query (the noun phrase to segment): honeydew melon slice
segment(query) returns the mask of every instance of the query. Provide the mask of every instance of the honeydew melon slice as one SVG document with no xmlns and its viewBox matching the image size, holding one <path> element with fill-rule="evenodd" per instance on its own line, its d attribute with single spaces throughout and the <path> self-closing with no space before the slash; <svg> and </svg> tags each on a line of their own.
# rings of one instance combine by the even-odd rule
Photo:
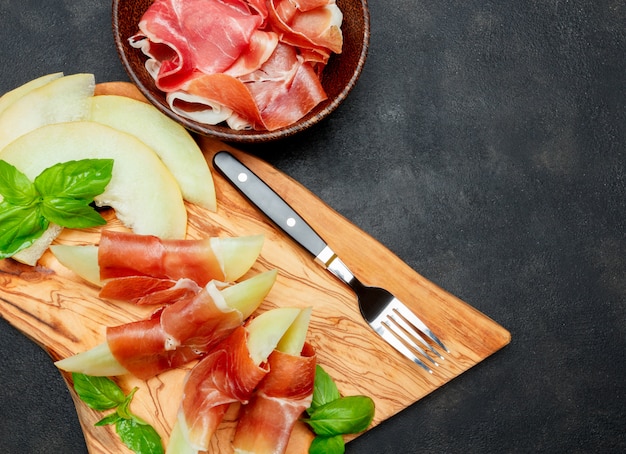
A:
<svg viewBox="0 0 626 454">
<path fill-rule="evenodd" d="M 178 184 L 164 164 L 150 148 L 135 137 L 98 123 L 86 121 L 74 121 L 43 126 L 20 137 L 0 151 L 0 158 L 12 164 L 32 180 L 44 170 L 57 163 L 92 158 L 109 158 L 114 160 L 113 172 L 111 180 L 105 191 L 94 199 L 97 206 L 109 206 L 115 209 L 117 218 L 127 227 L 140 234 L 149 234 L 164 238 L 184 238 L 186 234 L 187 214 Z"/>
<path fill-rule="evenodd" d="M 276 348 L 278 343 L 300 313 L 302 309 L 290 307 L 282 307 L 269 310 L 254 318 L 245 328 L 248 333 L 247 344 L 251 359 L 258 365 L 267 360 L 268 355 Z"/>
<path fill-rule="evenodd" d="M 100 270 L 98 262 L 98 247 L 95 245 L 51 245 L 50 249 L 52 253 L 61 264 L 75 273 L 82 278 L 97 286 L 101 286 L 100 275 Z"/>
<path fill-rule="evenodd" d="M 91 106 L 89 120 L 107 125 L 135 136 L 152 148 L 173 174 L 179 185 L 184 199 L 188 201 L 213 211 L 216 211 L 216 196 L 211 172 L 199 146 L 187 131 L 180 125 L 162 113 L 152 105 L 123 96 L 111 95 L 93 96 L 90 100 Z"/>
<path fill-rule="evenodd" d="M 0 113 L 12 104 L 18 99 L 22 97 L 29 92 L 63 76 L 63 73 L 59 72 L 42 76 L 36 79 L 30 81 L 6 93 L 0 97 Z"/>
<path fill-rule="evenodd" d="M 19 137 L 42 126 L 55 123 L 83 120 L 88 117 L 90 109 L 90 99 L 93 95 L 95 87 L 95 79 L 93 74 L 75 74 L 57 78 L 39 87 L 29 91 L 6 107 L 0 114 L 0 150 Z"/>
<path fill-rule="evenodd" d="M 222 258 L 223 270 L 225 275 L 224 280 L 228 282 L 237 280 L 245 274 L 249 270 L 259 257 L 264 241 L 264 235 L 259 234 L 249 236 L 213 238 L 213 242 L 212 246 L 214 250 L 218 250 Z"/>
<path fill-rule="evenodd" d="M 305 343 L 312 310 L 312 306 L 302 309 L 302 310 L 280 340 L 275 349 L 289 355 L 298 356 L 301 354 Z"/>
</svg>

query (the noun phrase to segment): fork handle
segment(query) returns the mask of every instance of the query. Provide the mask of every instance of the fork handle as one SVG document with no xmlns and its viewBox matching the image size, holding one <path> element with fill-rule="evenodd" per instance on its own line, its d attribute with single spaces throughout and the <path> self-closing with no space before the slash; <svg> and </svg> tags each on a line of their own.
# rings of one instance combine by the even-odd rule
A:
<svg viewBox="0 0 626 454">
<path fill-rule="evenodd" d="M 262 180 L 229 152 L 221 151 L 213 156 L 213 166 L 253 204 L 270 219 L 282 230 L 314 256 L 319 263 L 325 267 L 327 262 L 331 257 L 325 258 L 326 254 L 334 257 L 334 253 L 330 249 L 325 242 L 302 217 Z"/>
</svg>

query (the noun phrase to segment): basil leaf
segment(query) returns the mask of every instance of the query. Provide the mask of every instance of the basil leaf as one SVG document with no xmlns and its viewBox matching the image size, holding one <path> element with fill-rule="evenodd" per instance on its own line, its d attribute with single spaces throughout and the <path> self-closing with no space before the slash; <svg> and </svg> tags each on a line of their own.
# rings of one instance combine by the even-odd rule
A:
<svg viewBox="0 0 626 454">
<path fill-rule="evenodd" d="M 123 392 L 116 383 L 106 377 L 96 377 L 74 372 L 72 376 L 74 383 L 74 388 L 79 397 L 91 408 L 101 411 L 114 408 L 124 402 L 125 396 Z"/>
<path fill-rule="evenodd" d="M 102 193 L 112 178 L 113 159 L 84 159 L 77 161 L 70 161 L 54 165 L 46 169 L 34 179 L 34 184 L 37 189 L 43 196 L 50 195 L 62 197 L 87 200 L 90 202 L 96 196 Z"/>
<path fill-rule="evenodd" d="M 0 195 L 2 195 L 5 201 L 15 205 L 30 205 L 38 198 L 39 194 L 34 185 L 22 172 L 12 165 L 5 161 L 0 160 Z"/>
<path fill-rule="evenodd" d="M 161 438 L 152 426 L 143 423 L 134 418 L 129 419 L 120 419 L 116 424 L 116 430 L 122 441 L 127 447 L 137 454 L 160 454 L 164 453 Z"/>
<path fill-rule="evenodd" d="M 106 377 L 96 377 L 78 373 L 73 373 L 74 387 L 79 397 L 90 407 L 101 411 L 117 407 L 115 412 L 106 416 L 96 423 L 95 426 L 102 426 L 115 424 L 116 430 L 122 442 L 130 449 L 138 454 L 163 454 L 164 450 L 160 436 L 153 427 L 138 417 L 132 414 L 129 407 L 133 397 L 138 388 L 136 387 L 126 396 L 116 383 Z"/>
<path fill-rule="evenodd" d="M 335 383 L 328 373 L 320 366 L 316 365 L 313 395 L 311 405 L 307 412 L 309 415 L 317 408 L 330 402 L 340 398 L 340 394 Z"/>
<path fill-rule="evenodd" d="M 44 217 L 50 221 L 63 227 L 80 229 L 106 224 L 106 220 L 96 211 L 89 205 L 90 200 L 68 198 L 62 197 L 44 197 L 41 207 L 41 211 Z"/>
<path fill-rule="evenodd" d="M 103 426 L 112 424 L 116 424 L 120 419 L 122 419 L 120 415 L 116 412 L 114 412 L 109 415 L 103 418 L 99 421 L 94 424 L 96 426 Z"/>
<path fill-rule="evenodd" d="M 364 431 L 370 424 L 374 415 L 374 403 L 371 398 L 364 396 L 346 396 L 332 401 L 315 409 L 308 419 L 303 420 L 311 426 L 317 435 L 328 436 L 357 433 Z"/>
<path fill-rule="evenodd" d="M 110 159 L 87 159 L 78 161 L 70 161 L 54 165 L 46 169 L 31 182 L 23 173 L 7 162 L 0 160 L 0 250 L 0 259 L 9 257 L 31 245 L 44 233 L 50 222 L 69 228 L 87 228 L 106 224 L 105 219 L 89 206 L 95 197 L 103 192 L 111 179 L 114 160 Z"/>
<path fill-rule="evenodd" d="M 42 216 L 40 211 L 37 207 L 17 206 L 11 204 L 4 200 L 0 205 L 0 260 L 9 257 L 33 244 L 43 233 L 47 229 L 49 222 Z"/>
<path fill-rule="evenodd" d="M 309 454 L 345 454 L 345 445 L 342 434 L 330 437 L 326 437 L 318 436 L 314 438 L 309 448 Z"/>
</svg>

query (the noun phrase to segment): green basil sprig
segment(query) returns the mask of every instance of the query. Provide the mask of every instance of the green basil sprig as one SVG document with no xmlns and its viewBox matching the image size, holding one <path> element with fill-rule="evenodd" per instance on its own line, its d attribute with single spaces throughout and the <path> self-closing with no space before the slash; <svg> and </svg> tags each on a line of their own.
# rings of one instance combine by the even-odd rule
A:
<svg viewBox="0 0 626 454">
<path fill-rule="evenodd" d="M 72 373 L 74 388 L 79 397 L 91 408 L 100 411 L 115 409 L 113 413 L 106 416 L 94 425 L 99 426 L 114 424 L 122 442 L 130 449 L 137 454 L 162 454 L 164 451 L 161 438 L 153 427 L 130 411 L 129 406 L 135 393 L 139 388 L 134 388 L 127 396 L 109 377 L 96 377 L 78 373 Z"/>
<path fill-rule="evenodd" d="M 90 205 L 95 197 L 103 192 L 112 178 L 113 159 L 85 159 L 57 164 L 44 170 L 31 182 L 28 177 L 8 162 L 0 160 L 0 194 L 2 198 L 0 205 L 0 259 L 9 257 L 33 244 L 44 232 L 51 222 L 63 227 L 72 228 L 87 228 L 107 223 Z"/>
<path fill-rule="evenodd" d="M 308 417 L 303 419 L 312 429 L 316 435 L 309 449 L 309 454 L 343 454 L 345 450 L 343 435 L 358 433 L 367 429 L 371 423 L 375 412 L 375 406 L 373 400 L 366 396 L 341 396 L 335 383 L 330 376 L 321 366 L 317 365 L 316 370 L 313 397 L 311 406 L 307 411 Z"/>
</svg>

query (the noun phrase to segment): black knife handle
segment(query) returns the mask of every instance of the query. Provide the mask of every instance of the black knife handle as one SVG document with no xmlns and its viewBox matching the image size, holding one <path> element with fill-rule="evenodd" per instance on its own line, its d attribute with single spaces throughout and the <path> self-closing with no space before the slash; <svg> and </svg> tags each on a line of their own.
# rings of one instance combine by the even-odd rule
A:
<svg viewBox="0 0 626 454">
<path fill-rule="evenodd" d="M 289 206 L 286 202 L 255 174 L 231 154 L 225 151 L 220 151 L 214 155 L 213 160 L 214 167 L 254 205 L 278 226 L 282 230 L 308 251 L 316 258 L 327 246 L 325 242 L 306 222 L 302 217 Z"/>
</svg>

